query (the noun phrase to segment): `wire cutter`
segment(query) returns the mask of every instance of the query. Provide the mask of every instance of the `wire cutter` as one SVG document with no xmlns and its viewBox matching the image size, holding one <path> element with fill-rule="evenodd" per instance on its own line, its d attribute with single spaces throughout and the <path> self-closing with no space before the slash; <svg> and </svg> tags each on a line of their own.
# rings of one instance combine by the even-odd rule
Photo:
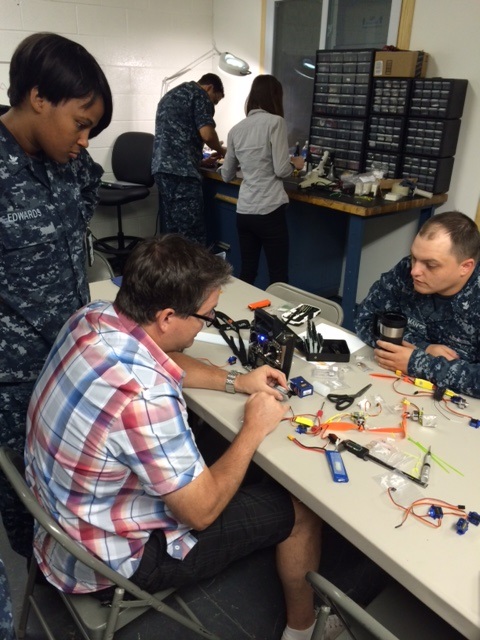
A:
<svg viewBox="0 0 480 640">
<path fill-rule="evenodd" d="M 335 404 L 335 408 L 339 411 L 343 411 L 349 408 L 353 403 L 355 399 L 359 397 L 367 391 L 373 384 L 369 384 L 361 389 L 358 393 L 354 394 L 338 394 L 332 393 L 327 395 L 327 399 Z"/>
</svg>

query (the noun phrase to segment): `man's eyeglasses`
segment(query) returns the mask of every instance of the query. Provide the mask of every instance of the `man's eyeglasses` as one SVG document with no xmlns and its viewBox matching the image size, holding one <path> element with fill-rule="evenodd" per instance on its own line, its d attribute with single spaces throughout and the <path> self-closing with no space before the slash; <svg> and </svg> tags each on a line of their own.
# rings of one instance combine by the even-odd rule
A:
<svg viewBox="0 0 480 640">
<path fill-rule="evenodd" d="M 212 326 L 215 322 L 216 318 L 216 313 L 214 308 L 210 313 L 209 315 L 203 315 L 194 313 L 190 314 L 189 315 L 204 321 L 206 327 L 208 327 Z"/>
</svg>

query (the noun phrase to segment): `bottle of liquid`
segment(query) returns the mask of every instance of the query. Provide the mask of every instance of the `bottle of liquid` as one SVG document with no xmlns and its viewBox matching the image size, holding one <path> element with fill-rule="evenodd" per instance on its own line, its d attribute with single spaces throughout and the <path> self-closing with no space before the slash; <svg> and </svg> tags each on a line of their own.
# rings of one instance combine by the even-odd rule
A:
<svg viewBox="0 0 480 640">
<path fill-rule="evenodd" d="M 308 141 L 307 139 L 301 151 L 301 155 L 304 160 L 305 165 L 304 163 L 303 173 L 308 174 L 312 167 L 311 166 L 311 156 Z"/>
<path fill-rule="evenodd" d="M 294 153 L 293 155 L 297 157 L 300 156 L 300 146 L 298 140 L 295 144 L 295 148 Z"/>
</svg>

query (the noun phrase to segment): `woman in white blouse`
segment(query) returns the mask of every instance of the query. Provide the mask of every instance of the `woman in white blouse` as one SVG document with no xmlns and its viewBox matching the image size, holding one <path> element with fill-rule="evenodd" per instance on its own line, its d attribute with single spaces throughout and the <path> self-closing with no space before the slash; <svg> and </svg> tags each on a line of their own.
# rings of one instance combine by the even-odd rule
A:
<svg viewBox="0 0 480 640">
<path fill-rule="evenodd" d="M 254 284 L 262 248 L 265 252 L 269 273 L 270 282 L 288 282 L 288 265 L 289 243 L 288 229 L 285 215 L 288 199 L 282 180 L 290 176 L 293 170 L 303 168 L 304 160 L 300 157 L 289 157 L 286 123 L 283 117 L 283 91 L 281 83 L 272 75 L 260 75 L 255 78 L 246 101 L 245 110 L 247 117 L 232 128 L 227 138 L 227 151 L 221 171 L 222 179 L 227 182 L 234 177 L 239 165 L 244 176 L 240 188 L 237 207 L 237 221 L 241 258 L 241 280 Z"/>
</svg>

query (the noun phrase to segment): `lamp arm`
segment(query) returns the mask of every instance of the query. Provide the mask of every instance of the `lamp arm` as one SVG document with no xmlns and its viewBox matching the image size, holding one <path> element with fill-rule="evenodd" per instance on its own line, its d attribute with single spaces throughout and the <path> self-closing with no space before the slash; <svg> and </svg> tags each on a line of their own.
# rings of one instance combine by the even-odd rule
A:
<svg viewBox="0 0 480 640">
<path fill-rule="evenodd" d="M 171 81 L 175 80 L 191 70 L 193 68 L 216 54 L 220 55 L 220 51 L 214 45 L 210 50 L 172 75 L 164 78 L 162 82 L 162 98 L 166 92 Z"/>
</svg>

